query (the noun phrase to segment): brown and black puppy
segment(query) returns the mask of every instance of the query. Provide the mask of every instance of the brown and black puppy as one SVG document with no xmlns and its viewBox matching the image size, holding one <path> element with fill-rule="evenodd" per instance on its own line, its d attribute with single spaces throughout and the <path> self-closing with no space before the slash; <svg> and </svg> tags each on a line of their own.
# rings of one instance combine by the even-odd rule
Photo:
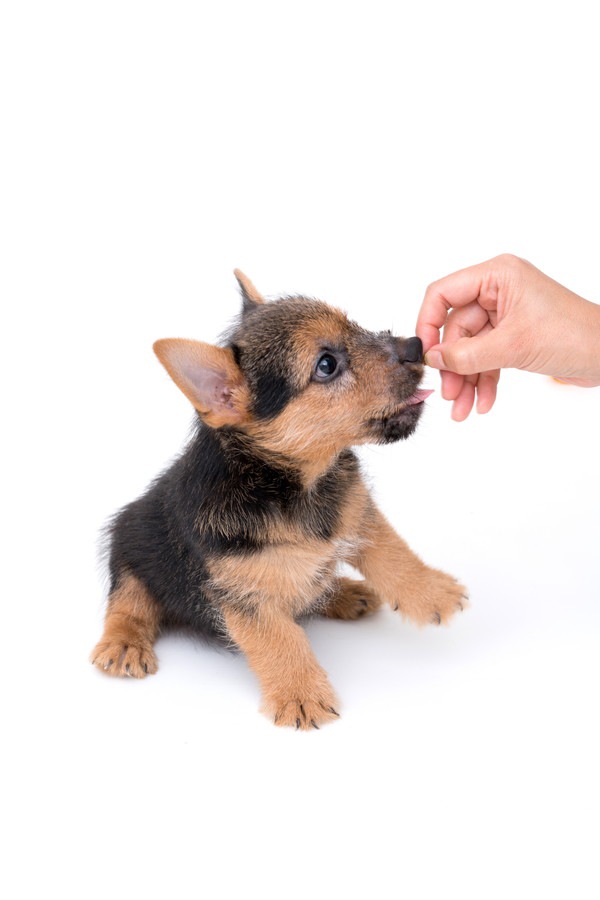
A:
<svg viewBox="0 0 600 900">
<path fill-rule="evenodd" d="M 266 303 L 246 277 L 236 270 L 243 296 L 243 311 L 225 347 L 178 339 L 159 340 L 154 349 L 159 359 L 198 412 L 197 431 L 183 454 L 142 496 L 119 512 L 111 526 L 110 565 L 111 584 L 103 636 L 91 655 L 95 665 L 109 674 L 142 677 L 158 670 L 153 645 L 160 629 L 184 627 L 242 649 L 261 684 L 264 711 L 278 724 L 308 730 L 336 717 L 338 701 L 325 672 L 314 657 L 298 618 L 311 613 L 352 620 L 386 603 L 419 624 L 445 622 L 464 605 L 465 591 L 451 576 L 422 564 L 377 509 L 362 478 L 352 445 L 394 442 L 409 436 L 417 425 L 428 392 L 418 390 L 422 375 L 422 347 L 419 339 L 365 331 L 339 311 L 311 298 L 289 297 Z M 336 568 L 344 560 L 362 572 L 365 581 L 339 577 Z"/>
</svg>

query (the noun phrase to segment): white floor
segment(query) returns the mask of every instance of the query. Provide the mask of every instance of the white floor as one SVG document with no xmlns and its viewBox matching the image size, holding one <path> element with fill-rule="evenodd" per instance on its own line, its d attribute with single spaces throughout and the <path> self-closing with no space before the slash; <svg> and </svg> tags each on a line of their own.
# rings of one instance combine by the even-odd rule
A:
<svg viewBox="0 0 600 900">
<path fill-rule="evenodd" d="M 222 3 L 209 13 L 202 4 L 8 4 L 0 32 L 0 64 L 5 70 L 2 227 L 3 510 L 2 809 L 5 824 L 0 886 L 5 897 L 121 898 L 348 897 L 471 900 L 598 897 L 600 602 L 600 389 L 584 391 L 526 373 L 504 372 L 493 412 L 456 425 L 438 391 L 429 401 L 419 432 L 406 444 L 360 451 L 378 500 L 398 530 L 427 562 L 452 572 L 470 588 L 471 606 L 449 628 L 418 629 L 387 611 L 356 623 L 310 622 L 309 637 L 341 698 L 341 720 L 310 734 L 279 730 L 258 713 L 258 687 L 244 660 L 173 635 L 159 640 L 160 672 L 142 682 L 105 678 L 86 659 L 100 631 L 105 590 L 96 552 L 99 529 L 113 511 L 139 493 L 182 444 L 190 418 L 188 406 L 151 355 L 152 340 L 175 334 L 213 341 L 239 307 L 231 269 L 240 265 L 266 294 L 308 292 L 345 307 L 365 326 L 411 334 L 426 283 L 452 270 L 503 251 L 518 252 L 590 299 L 600 300 L 598 143 L 596 30 L 578 1 L 565 14 L 527 2 L 488 5 L 452 4 L 341 6 Z"/>
</svg>

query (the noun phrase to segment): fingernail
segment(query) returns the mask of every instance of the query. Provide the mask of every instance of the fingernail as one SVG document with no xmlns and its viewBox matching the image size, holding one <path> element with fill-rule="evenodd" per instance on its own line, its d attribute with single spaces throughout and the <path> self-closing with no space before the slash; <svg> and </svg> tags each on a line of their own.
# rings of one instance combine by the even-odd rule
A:
<svg viewBox="0 0 600 900">
<path fill-rule="evenodd" d="M 441 352 L 437 350 L 429 350 L 425 355 L 424 360 L 426 365 L 433 368 L 440 369 L 444 369 L 444 363 L 442 357 Z"/>
</svg>

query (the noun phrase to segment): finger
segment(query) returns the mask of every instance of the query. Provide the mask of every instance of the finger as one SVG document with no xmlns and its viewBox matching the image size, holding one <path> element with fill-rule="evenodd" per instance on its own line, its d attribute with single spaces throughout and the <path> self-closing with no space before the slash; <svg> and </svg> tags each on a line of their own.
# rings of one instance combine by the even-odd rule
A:
<svg viewBox="0 0 600 900">
<path fill-rule="evenodd" d="M 465 420 L 470 413 L 473 407 L 475 399 L 475 388 L 477 376 L 466 376 L 464 383 L 460 393 L 453 404 L 451 416 L 454 421 L 460 422 Z"/>
<path fill-rule="evenodd" d="M 497 386 L 500 375 L 500 370 L 495 370 L 486 372 L 480 374 L 476 385 L 477 393 L 476 410 L 478 414 L 484 414 L 490 411 L 495 402 L 497 391 Z"/>
<path fill-rule="evenodd" d="M 442 343 L 452 343 L 464 337 L 473 337 L 479 334 L 485 334 L 492 329 L 488 312 L 482 308 L 476 300 L 463 307 L 451 310 L 448 315 L 443 331 Z"/>
<path fill-rule="evenodd" d="M 442 386 L 441 391 L 442 397 L 446 400 L 455 400 L 458 396 L 464 384 L 464 376 L 450 371 L 442 371 L 441 373 Z"/>
<path fill-rule="evenodd" d="M 442 346 L 449 344 L 464 337 L 470 337 L 474 334 L 484 334 L 492 329 L 487 312 L 482 309 L 476 301 L 463 308 L 452 310 L 449 314 L 443 333 Z M 455 400 L 461 392 L 464 382 L 463 376 L 451 371 L 441 372 L 442 384 L 442 395 L 445 400 Z"/>
<path fill-rule="evenodd" d="M 420 311 L 415 329 L 415 334 L 421 339 L 425 353 L 433 346 L 440 342 L 442 329 L 446 324 L 451 307 L 442 296 L 430 299 L 426 295 Z"/>
<path fill-rule="evenodd" d="M 460 270 L 433 283 L 427 288 L 417 320 L 416 333 L 422 340 L 425 352 L 432 346 L 439 342 L 440 330 L 445 324 L 449 310 L 453 308 L 466 306 L 476 300 L 480 294 L 484 277 L 489 268 L 487 262 Z"/>
<path fill-rule="evenodd" d="M 516 343 L 510 332 L 502 329 L 501 325 L 496 328 L 484 329 L 481 333 L 471 338 L 461 338 L 451 343 L 443 343 L 429 349 L 427 353 L 426 363 L 434 368 L 453 371 L 463 375 L 472 374 L 513 366 L 515 362 L 515 349 Z"/>
</svg>

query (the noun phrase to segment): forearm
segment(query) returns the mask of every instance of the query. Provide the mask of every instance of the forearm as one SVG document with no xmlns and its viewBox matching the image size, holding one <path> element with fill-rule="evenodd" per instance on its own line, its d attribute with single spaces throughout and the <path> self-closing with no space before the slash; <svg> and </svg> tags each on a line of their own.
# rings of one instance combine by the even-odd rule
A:
<svg viewBox="0 0 600 900">
<path fill-rule="evenodd" d="M 533 369 L 553 376 L 557 379 L 584 386 L 600 385 L 600 306 L 563 289 L 566 293 L 559 306 L 560 314 L 554 317 L 545 347 L 540 341 L 539 347 L 540 365 Z M 542 362 L 541 357 L 544 351 L 548 358 Z"/>
<path fill-rule="evenodd" d="M 595 382 L 600 385 L 600 305 L 589 301 L 584 301 L 581 312 L 583 322 L 582 327 L 583 345 L 581 349 L 581 366 L 577 377 Z"/>
</svg>

